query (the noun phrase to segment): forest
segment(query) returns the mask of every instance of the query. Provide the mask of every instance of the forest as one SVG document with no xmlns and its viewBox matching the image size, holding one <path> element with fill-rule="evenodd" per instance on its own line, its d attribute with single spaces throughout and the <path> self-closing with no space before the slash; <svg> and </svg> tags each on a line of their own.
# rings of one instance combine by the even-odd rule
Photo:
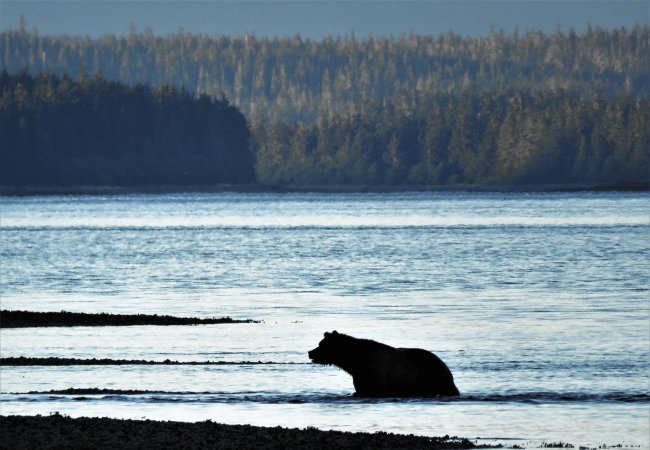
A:
<svg viewBox="0 0 650 450">
<path fill-rule="evenodd" d="M 609 99 L 596 95 L 588 97 L 565 93 L 550 96 L 542 93 L 515 90 L 497 95 L 467 92 L 459 96 L 441 95 L 416 100 L 413 109 L 403 110 L 393 103 L 383 105 L 372 113 L 344 115 L 318 121 L 313 125 L 283 124 L 257 128 L 257 177 L 264 183 L 275 185 L 444 185 L 528 185 L 584 183 L 609 184 L 647 181 L 650 177 L 650 101 L 623 96 Z"/>
<path fill-rule="evenodd" d="M 145 90 L 173 89 L 186 100 L 221 102 L 227 99 L 245 115 L 252 135 L 249 154 L 238 150 L 231 154 L 254 158 L 254 178 L 261 184 L 287 186 L 342 185 L 419 185 L 586 183 L 646 181 L 650 178 L 650 77 L 650 27 L 609 29 L 591 27 L 580 33 L 571 30 L 546 34 L 536 31 L 505 33 L 497 30 L 485 37 L 462 37 L 451 32 L 437 36 L 409 35 L 386 37 L 328 37 L 317 41 L 296 36 L 283 38 L 259 38 L 252 34 L 240 36 L 196 35 L 182 31 L 166 36 L 156 36 L 150 28 L 140 32 L 134 26 L 126 36 L 105 35 L 99 38 L 43 35 L 22 23 L 17 30 L 0 33 L 0 64 L 9 73 L 50 74 L 87 83 L 94 79 L 116 81 Z M 144 152 L 139 143 L 118 150 L 127 154 Z M 157 158 L 159 166 L 176 161 Z"/>
<path fill-rule="evenodd" d="M 2 145 L 2 163 L 0 170 L 1 185 L 12 186 L 140 186 L 163 185 L 209 185 L 227 183 L 253 183 L 255 179 L 253 156 L 250 152 L 248 125 L 243 115 L 226 100 L 217 100 L 204 95 L 197 98 L 171 86 L 163 86 L 152 89 L 139 85 L 131 87 L 114 81 L 110 82 L 98 76 L 75 81 L 68 77 L 41 74 L 35 77 L 23 72 L 13 76 L 4 71 L 0 75 L 0 141 Z"/>
</svg>

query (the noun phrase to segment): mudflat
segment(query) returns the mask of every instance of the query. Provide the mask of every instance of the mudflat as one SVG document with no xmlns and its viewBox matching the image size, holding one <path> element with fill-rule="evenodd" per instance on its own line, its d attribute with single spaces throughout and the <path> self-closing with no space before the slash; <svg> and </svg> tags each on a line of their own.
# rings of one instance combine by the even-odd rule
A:
<svg viewBox="0 0 650 450">
<path fill-rule="evenodd" d="M 249 319 L 237 320 L 229 317 L 213 318 L 180 317 L 165 315 L 90 313 L 80 313 L 63 311 L 59 312 L 44 312 L 1 310 L 0 315 L 0 328 L 48 327 L 99 326 L 121 326 L 154 325 L 162 326 L 171 325 L 231 324 L 238 323 L 258 323 L 259 321 Z"/>
<path fill-rule="evenodd" d="M 72 418 L 57 414 L 46 416 L 0 416 L 0 448 L 12 450 L 62 448 L 70 449 L 91 448 L 114 449 L 171 449 L 186 448 L 245 449 L 249 448 L 320 449 L 467 449 L 480 447 L 468 439 L 448 437 L 425 437 L 384 433 L 357 433 L 319 430 L 314 428 L 294 429 L 275 427 L 270 428 L 246 425 L 226 425 L 208 421 L 188 423 L 183 422 L 144 420 L 130 420 L 103 418 Z"/>
</svg>

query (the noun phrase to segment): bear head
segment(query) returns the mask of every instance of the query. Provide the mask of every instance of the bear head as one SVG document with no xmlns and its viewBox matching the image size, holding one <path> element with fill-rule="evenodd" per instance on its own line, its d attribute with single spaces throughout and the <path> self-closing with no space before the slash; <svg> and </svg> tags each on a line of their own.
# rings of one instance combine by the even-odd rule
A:
<svg viewBox="0 0 650 450">
<path fill-rule="evenodd" d="M 324 339 L 320 341 L 319 346 L 307 353 L 313 363 L 322 364 L 335 364 L 338 359 L 340 351 L 340 335 L 336 330 L 330 333 L 325 331 L 324 335 Z"/>
</svg>

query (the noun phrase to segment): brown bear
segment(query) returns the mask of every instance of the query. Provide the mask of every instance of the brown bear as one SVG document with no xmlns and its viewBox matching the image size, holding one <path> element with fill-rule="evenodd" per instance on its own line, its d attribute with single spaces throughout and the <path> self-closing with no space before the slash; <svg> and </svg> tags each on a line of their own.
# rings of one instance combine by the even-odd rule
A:
<svg viewBox="0 0 650 450">
<path fill-rule="evenodd" d="M 335 331 L 324 333 L 324 338 L 315 349 L 307 353 L 313 363 L 330 365 L 334 365 L 348 372 L 352 376 L 356 396 L 365 397 L 414 397 L 455 396 L 460 394 L 454 383 L 453 376 L 446 364 L 432 352 L 415 348 L 397 348 L 371 340 L 356 338 Z"/>
</svg>

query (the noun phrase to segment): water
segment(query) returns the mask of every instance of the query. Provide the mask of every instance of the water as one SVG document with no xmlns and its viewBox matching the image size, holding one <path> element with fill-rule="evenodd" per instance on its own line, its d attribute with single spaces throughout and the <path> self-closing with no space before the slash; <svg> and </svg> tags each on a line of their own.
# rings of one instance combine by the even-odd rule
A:
<svg viewBox="0 0 650 450">
<path fill-rule="evenodd" d="M 1 367 L 0 382 L 1 414 L 47 414 L 54 411 L 69 415 L 213 421 L 359 431 L 383 431 L 429 435 L 457 435 L 483 441 L 530 446 L 559 441 L 585 446 L 612 445 L 648 449 L 650 409 L 650 194 L 592 193 L 530 194 L 411 193 L 389 194 L 220 194 L 35 197 L 1 199 L 1 301 L 3 309 L 162 314 L 263 320 L 258 324 L 209 325 L 185 327 L 101 327 L 2 329 L 1 356 L 27 356 L 235 362 L 226 366 L 119 366 Z M 317 345 L 324 331 L 334 330 L 395 345 L 431 349 L 448 364 L 463 395 L 459 399 L 366 400 L 353 398 L 351 377 L 336 368 L 309 364 L 306 352 Z M 77 388 L 69 394 L 49 392 Z M 242 364 L 250 360 L 274 364 Z"/>
</svg>

